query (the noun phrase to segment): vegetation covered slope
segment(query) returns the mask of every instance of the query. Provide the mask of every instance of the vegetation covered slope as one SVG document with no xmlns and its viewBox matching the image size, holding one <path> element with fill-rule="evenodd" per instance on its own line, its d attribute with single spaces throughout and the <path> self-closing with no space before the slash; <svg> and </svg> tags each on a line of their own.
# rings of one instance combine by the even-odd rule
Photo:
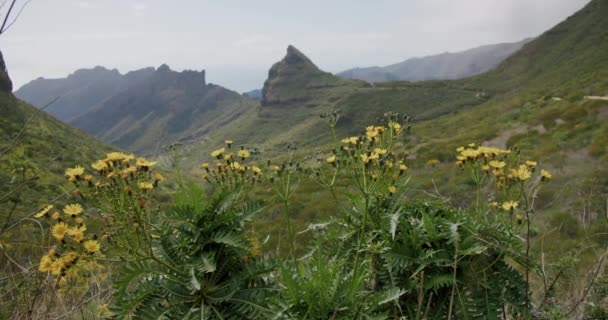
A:
<svg viewBox="0 0 608 320">
<path fill-rule="evenodd" d="M 177 72 L 172 70 L 166 65 L 161 65 L 158 69 L 148 68 L 135 71 L 122 75 L 116 70 L 108 70 L 101 67 L 88 70 L 79 70 L 64 79 L 37 79 L 24 86 L 15 93 L 19 97 L 39 107 L 44 106 L 58 97 L 61 98 L 47 108 L 49 113 L 69 124 L 81 129 L 114 146 L 143 154 L 155 154 L 165 145 L 179 141 L 189 141 L 202 138 L 212 129 L 230 122 L 258 102 L 219 86 L 206 83 L 205 71 L 189 71 Z"/>
<path fill-rule="evenodd" d="M 164 65 L 159 68 L 147 79 L 110 98 L 86 114 L 73 120 L 72 124 L 115 146 L 143 154 L 152 154 L 157 152 L 165 145 L 178 141 L 186 141 L 203 138 L 211 129 L 225 125 L 254 105 L 254 101 L 217 85 L 205 83 L 205 72 L 187 71 L 177 72 Z"/>
<path fill-rule="evenodd" d="M 338 109 L 342 109 L 342 120 L 338 125 L 338 132 L 345 134 L 357 133 L 363 126 L 374 122 L 388 110 L 412 115 L 416 119 L 429 119 L 465 107 L 479 104 L 487 100 L 487 96 L 475 90 L 450 83 L 437 81 L 416 83 L 400 82 L 389 83 L 372 86 L 362 81 L 343 79 L 322 71 L 301 52 L 289 45 L 285 57 L 271 68 L 264 86 L 261 104 L 237 119 L 232 125 L 220 128 L 210 137 L 217 140 L 227 136 L 241 143 L 256 144 L 267 150 L 278 150 L 295 141 L 304 146 L 328 142 L 332 139 L 326 135 L 326 123 L 318 115 Z M 209 145 L 203 145 L 202 150 L 207 151 Z"/>
<path fill-rule="evenodd" d="M 94 68 L 77 70 L 66 78 L 50 79 L 39 78 L 24 85 L 14 93 L 17 97 L 37 107 L 42 107 L 57 98 L 58 100 L 45 109 L 46 112 L 67 123 L 75 118 L 84 114 L 118 93 L 152 75 L 154 68 L 146 68 L 121 75 L 117 69 L 111 70 L 99 66 Z"/>
<path fill-rule="evenodd" d="M 66 192 L 62 187 L 65 183 L 64 172 L 66 167 L 71 167 L 77 164 L 89 164 L 111 148 L 78 129 L 72 128 L 16 98 L 9 93 L 4 92 L 0 94 L 0 194 L 0 216 L 3 222 L 31 213 Z M 13 211 L 12 217 L 7 216 Z"/>
<path fill-rule="evenodd" d="M 7 262 L 6 257 L 12 257 L 18 263 L 27 258 L 27 254 L 35 250 L 36 243 L 26 241 L 32 237 L 32 231 L 38 224 L 32 224 L 31 216 L 42 207 L 59 199 L 73 198 L 70 188 L 66 189 L 64 173 L 66 168 L 73 167 L 77 164 L 86 165 L 92 163 L 111 148 L 78 129 L 70 127 L 49 115 L 14 97 L 9 90 L 0 90 L 0 247 L 3 253 L 0 259 L 4 275 L 10 274 L 11 270 L 22 271 L 14 268 L 15 264 Z M 0 76 L 8 80 L 8 75 L 1 69 Z M 3 282 L 0 286 L 9 286 L 11 283 Z"/>
<path fill-rule="evenodd" d="M 494 70 L 471 79 L 467 79 L 465 83 L 476 86 L 482 86 L 501 92 L 512 90 L 521 91 L 535 91 L 535 93 L 546 93 L 546 95 L 579 98 L 585 95 L 607 95 L 606 88 L 608 81 L 607 67 L 608 60 L 608 23 L 606 16 L 608 12 L 608 5 L 606 1 L 597 0 L 591 2 L 578 12 L 557 25 L 526 45 L 519 51 L 507 59 Z"/>
<path fill-rule="evenodd" d="M 326 122 L 318 117 L 319 113 L 341 108 L 342 114 L 337 126 L 339 138 L 360 130 L 365 126 L 374 123 L 377 116 L 387 111 L 407 113 L 420 121 L 414 123 L 411 137 L 403 143 L 402 150 L 409 152 L 412 171 L 412 192 L 425 196 L 431 195 L 456 204 L 470 200 L 471 194 L 463 191 L 471 186 L 471 180 L 454 173 L 455 148 L 472 142 L 501 147 L 517 147 L 525 157 L 539 159 L 555 172 L 556 182 L 539 194 L 539 218 L 548 227 L 561 227 L 560 218 L 575 217 L 573 222 L 568 220 L 574 231 L 565 230 L 551 235 L 562 242 L 563 248 L 574 248 L 576 241 L 561 241 L 568 238 L 584 237 L 584 228 L 603 228 L 603 223 L 589 223 L 605 215 L 605 200 L 608 196 L 608 184 L 605 164 L 608 151 L 608 101 L 585 99 L 584 95 L 605 95 L 608 91 L 607 41 L 602 41 L 608 29 L 608 2 L 592 1 L 582 10 L 531 42 L 494 70 L 475 77 L 455 81 L 391 82 L 371 87 L 355 83 L 340 87 L 341 93 L 329 98 L 334 88 L 322 94 L 313 90 L 317 105 L 307 108 L 299 102 L 307 98 L 305 86 L 296 94 L 304 97 L 285 105 L 260 106 L 228 128 L 218 130 L 214 136 L 215 143 L 232 138 L 237 143 L 260 145 L 270 155 L 280 151 L 290 141 L 301 145 L 300 155 L 313 158 L 316 153 L 315 143 L 328 143 L 332 140 Z M 318 192 L 316 184 L 302 182 L 299 187 L 302 193 L 294 197 L 293 214 L 302 226 L 326 218 L 318 213 L 332 211 L 331 195 Z M 196 149 L 192 159 L 206 159 L 212 146 L 207 145 Z M 273 233 L 278 231 L 271 215 L 268 221 L 260 223 L 260 229 Z M 281 84 L 275 81 L 271 89 L 281 90 Z M 558 241 L 555 247 L 545 249 L 559 252 Z M 289 101 L 288 95 L 281 100 Z"/>
<path fill-rule="evenodd" d="M 468 77 L 493 69 L 505 59 L 522 47 L 530 39 L 526 39 L 518 42 L 487 45 L 459 52 L 451 53 L 445 53 L 419 58 L 413 58 L 397 63 L 382 67 L 375 67 L 357 68 L 344 71 L 337 74 L 340 77 L 350 79 L 358 79 L 370 82 L 379 82 L 401 80 L 413 81 L 430 80 L 439 80 L 456 79 Z"/>
</svg>

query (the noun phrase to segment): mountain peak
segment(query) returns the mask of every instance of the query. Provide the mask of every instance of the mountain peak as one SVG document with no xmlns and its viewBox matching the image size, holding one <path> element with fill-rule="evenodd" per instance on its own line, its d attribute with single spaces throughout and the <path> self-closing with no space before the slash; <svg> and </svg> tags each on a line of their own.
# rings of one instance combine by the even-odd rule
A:
<svg viewBox="0 0 608 320">
<path fill-rule="evenodd" d="M 312 80 L 320 76 L 327 75 L 322 71 L 306 56 L 294 46 L 289 45 L 285 57 L 280 61 L 274 64 L 269 71 L 267 81 L 266 79 L 262 93 L 262 104 L 274 104 L 281 100 L 277 96 L 278 92 L 283 92 L 288 88 L 304 88 Z"/>
<path fill-rule="evenodd" d="M 293 67 L 298 68 L 300 72 L 303 71 L 321 72 L 317 66 L 305 55 L 300 51 L 292 45 L 288 45 L 286 56 L 278 63 L 280 64 Z"/>
<path fill-rule="evenodd" d="M 12 93 L 12 82 L 8 74 L 5 63 L 3 59 L 3 56 L 1 50 L 0 52 L 0 91 L 8 93 Z"/>
<path fill-rule="evenodd" d="M 157 69 L 157 72 L 168 72 L 172 71 L 170 67 L 166 64 L 164 64 L 160 65 Z"/>
</svg>

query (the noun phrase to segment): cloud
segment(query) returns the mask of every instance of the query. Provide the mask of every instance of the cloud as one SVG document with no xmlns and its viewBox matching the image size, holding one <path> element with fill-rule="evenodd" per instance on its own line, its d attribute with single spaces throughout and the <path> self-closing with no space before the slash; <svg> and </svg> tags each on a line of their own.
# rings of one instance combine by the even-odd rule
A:
<svg viewBox="0 0 608 320">
<path fill-rule="evenodd" d="M 273 42 L 273 38 L 272 37 L 268 35 L 258 34 L 253 34 L 255 35 L 250 35 L 240 39 L 234 42 L 234 45 L 238 47 L 251 47 L 269 44 Z"/>
<path fill-rule="evenodd" d="M 146 4 L 142 3 L 136 3 L 134 4 L 133 4 L 132 8 L 134 15 L 138 17 L 145 16 L 147 12 L 148 8 L 148 7 Z"/>
<path fill-rule="evenodd" d="M 73 4 L 75 6 L 82 9 L 92 9 L 96 8 L 96 5 L 88 1 L 74 1 Z"/>
<path fill-rule="evenodd" d="M 346 34 L 343 38 L 356 41 L 380 41 L 389 40 L 393 38 L 392 34 L 387 33 L 377 32 L 362 32 L 364 33 L 360 33 Z"/>
</svg>

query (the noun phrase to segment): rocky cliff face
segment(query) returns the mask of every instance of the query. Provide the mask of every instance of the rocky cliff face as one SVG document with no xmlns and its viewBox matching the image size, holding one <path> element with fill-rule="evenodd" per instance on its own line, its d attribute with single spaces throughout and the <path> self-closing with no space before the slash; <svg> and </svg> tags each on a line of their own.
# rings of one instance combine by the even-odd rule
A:
<svg viewBox="0 0 608 320">
<path fill-rule="evenodd" d="M 1 50 L 0 53 L 0 91 L 7 93 L 12 93 L 12 82 L 8 74 L 8 73 L 3 57 Z"/>
<path fill-rule="evenodd" d="M 147 68 L 130 72 L 124 75 L 117 70 L 98 66 L 94 68 L 77 70 L 65 78 L 51 79 L 38 78 L 24 85 L 14 92 L 16 96 L 37 107 L 42 107 L 59 96 L 59 99 L 44 110 L 48 113 L 65 122 L 69 122 L 81 115 L 85 114 L 111 97 L 147 79 L 155 72 L 155 68 Z"/>
<path fill-rule="evenodd" d="M 343 86 L 352 86 L 354 82 L 341 79 L 329 73 L 320 70 L 312 61 L 296 48 L 290 45 L 287 49 L 286 56 L 280 61 L 274 64 L 269 71 L 268 78 L 265 82 L 262 91 L 262 106 L 278 106 L 283 107 L 294 104 L 310 104 L 310 101 L 320 94 L 324 95 L 327 89 Z"/>
</svg>

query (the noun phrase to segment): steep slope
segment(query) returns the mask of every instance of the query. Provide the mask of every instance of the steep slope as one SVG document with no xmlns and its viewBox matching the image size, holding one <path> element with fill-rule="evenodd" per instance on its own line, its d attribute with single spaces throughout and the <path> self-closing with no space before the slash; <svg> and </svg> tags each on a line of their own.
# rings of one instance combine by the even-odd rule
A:
<svg viewBox="0 0 608 320">
<path fill-rule="evenodd" d="M 483 46 L 456 53 L 446 53 L 419 58 L 412 58 L 402 62 L 382 67 L 357 68 L 344 71 L 336 74 L 343 78 L 364 80 L 370 82 L 380 82 L 400 80 L 416 81 L 440 79 L 443 80 L 464 78 L 485 72 L 495 67 L 503 61 L 509 56 L 521 48 L 529 39 L 513 43 L 503 43 Z"/>
<path fill-rule="evenodd" d="M 111 148 L 78 129 L 72 128 L 62 123 L 49 115 L 39 111 L 30 105 L 14 97 L 8 87 L 4 87 L 0 92 L 0 219 L 3 224 L 30 213 L 55 198 L 60 196 L 66 192 L 63 188 L 65 184 L 64 172 L 65 168 L 77 165 L 88 165 Z M 9 79 L 3 67 L 0 71 L 0 78 Z M 5 65 L 0 57 L 0 65 Z"/>
<path fill-rule="evenodd" d="M 316 98 L 327 98 L 327 95 L 335 95 L 342 94 L 343 88 L 361 87 L 365 84 L 354 81 L 343 80 L 329 73 L 321 71 L 311 60 L 290 44 L 287 49 L 287 54 L 282 60 L 272 66 L 268 73 L 268 77 L 264 84 L 262 91 L 262 105 L 265 107 L 271 107 L 276 106 L 284 108 L 293 105 L 307 105 L 312 108 L 318 104 Z"/>
<path fill-rule="evenodd" d="M 601 95 L 606 94 L 605 89 L 608 82 L 608 71 L 606 67 L 608 63 L 608 38 L 608 1 L 593 0 L 587 6 L 543 34 L 533 41 L 529 42 L 519 51 L 507 59 L 495 69 L 489 72 L 467 80 L 466 83 L 471 86 L 482 87 L 501 92 L 512 90 L 533 90 L 537 92 L 544 92 L 548 95 L 562 96 L 576 92 L 576 97 L 580 98 L 585 95 Z"/>
<path fill-rule="evenodd" d="M 341 108 L 341 118 L 337 128 L 339 134 L 357 134 L 363 126 L 374 122 L 388 110 L 412 115 L 416 119 L 421 120 L 436 117 L 466 107 L 483 103 L 488 97 L 475 90 L 440 81 L 418 83 L 400 82 L 380 84 L 372 86 L 365 82 L 358 80 L 343 79 L 321 70 L 300 51 L 290 45 L 284 58 L 272 66 L 262 92 L 262 104 L 246 113 L 230 125 L 215 131 L 211 138 L 217 140 L 230 138 L 241 143 L 255 144 L 262 147 L 267 151 L 281 150 L 287 145 L 294 142 L 303 146 L 315 145 L 331 141 L 326 121 L 318 116 Z M 210 146 L 204 145 L 196 149 L 204 153 Z"/>
<path fill-rule="evenodd" d="M 534 159 L 554 174 L 553 181 L 543 185 L 534 199 L 536 210 L 532 215 L 535 223 L 533 251 L 540 251 L 541 235 L 544 240 L 542 249 L 549 261 L 556 261 L 571 252 L 580 252 L 583 241 L 591 241 L 605 249 L 607 224 L 605 219 L 608 194 L 608 101 L 587 98 L 583 95 L 608 96 L 608 1 L 593 0 L 583 9 L 525 46 L 494 70 L 474 77 L 460 80 L 413 83 L 400 81 L 386 83 L 370 88 L 362 86 L 343 91 L 344 96 L 336 96 L 334 106 L 342 108 L 343 116 L 339 123 L 340 135 L 374 122 L 375 115 L 388 111 L 411 112 L 421 120 L 413 124 L 412 134 L 403 142 L 403 150 L 410 153 L 409 162 L 411 176 L 409 197 L 430 197 L 457 205 L 475 200 L 474 183 L 466 170 L 462 172 L 454 167 L 456 147 L 472 143 L 519 149 L 523 160 Z M 301 158 L 315 156 L 319 145 L 326 144 L 326 150 L 330 150 L 328 129 L 316 116 L 323 108 L 310 108 L 310 120 L 292 122 L 292 114 L 300 110 L 296 103 L 290 103 L 288 109 L 279 105 L 261 106 L 257 114 L 249 114 L 246 120 L 228 130 L 218 131 L 214 138 L 215 147 L 224 139 L 234 137 L 237 142 L 262 144 L 269 158 L 276 154 L 284 155 L 280 142 L 296 140 L 301 147 L 298 151 Z M 331 193 L 321 192 L 314 182 L 302 178 L 292 200 L 292 216 L 301 231 L 309 224 L 327 220 L 329 216 L 320 216 L 323 211 L 333 213 Z M 277 234 L 282 227 L 277 225 L 274 217 L 270 216 L 266 221 L 260 221 L 255 230 Z M 275 110 L 275 116 L 272 120 L 259 117 L 265 108 Z M 207 150 L 200 150 L 192 159 L 209 159 Z M 306 90 L 298 90 L 296 95 L 306 97 Z M 274 82 L 272 88 L 281 88 L 281 83 Z M 291 101 L 286 94 L 280 101 Z"/>
<path fill-rule="evenodd" d="M 9 76 L 8 77 L 8 72 L 1 51 L 0 53 L 0 91 L 9 94 L 11 94 L 12 90 L 12 82 Z"/>
<path fill-rule="evenodd" d="M 47 79 L 41 78 L 31 81 L 20 88 L 14 93 L 17 97 L 31 104 L 40 108 L 57 98 L 59 99 L 44 110 L 62 121 L 69 123 L 72 119 L 86 113 L 106 100 L 120 92 L 152 75 L 154 68 L 147 68 L 135 71 L 122 75 L 116 69 L 110 70 L 100 66 L 90 69 L 79 69 L 65 78 L 55 79 Z"/>
<path fill-rule="evenodd" d="M 241 142 L 262 145 L 267 149 L 282 148 L 291 142 L 298 141 L 308 143 L 318 138 L 325 133 L 323 121 L 319 119 L 319 113 L 327 112 L 339 107 L 344 99 L 358 90 L 370 86 L 362 81 L 342 79 L 321 70 L 301 52 L 293 46 L 289 46 L 285 56 L 282 60 L 274 64 L 269 71 L 267 79 L 262 90 L 261 104 L 240 118 L 231 125 L 214 132 L 214 137 L 226 136 Z"/>
<path fill-rule="evenodd" d="M 179 141 L 189 141 L 202 138 L 212 129 L 225 125 L 256 104 L 256 102 L 237 93 L 216 85 L 206 83 L 205 72 L 188 71 L 178 72 L 172 70 L 164 64 L 156 70 L 146 79 L 109 98 L 85 114 L 74 119 L 70 123 L 115 146 L 143 154 L 153 154 L 158 152 L 164 145 Z"/>
</svg>

